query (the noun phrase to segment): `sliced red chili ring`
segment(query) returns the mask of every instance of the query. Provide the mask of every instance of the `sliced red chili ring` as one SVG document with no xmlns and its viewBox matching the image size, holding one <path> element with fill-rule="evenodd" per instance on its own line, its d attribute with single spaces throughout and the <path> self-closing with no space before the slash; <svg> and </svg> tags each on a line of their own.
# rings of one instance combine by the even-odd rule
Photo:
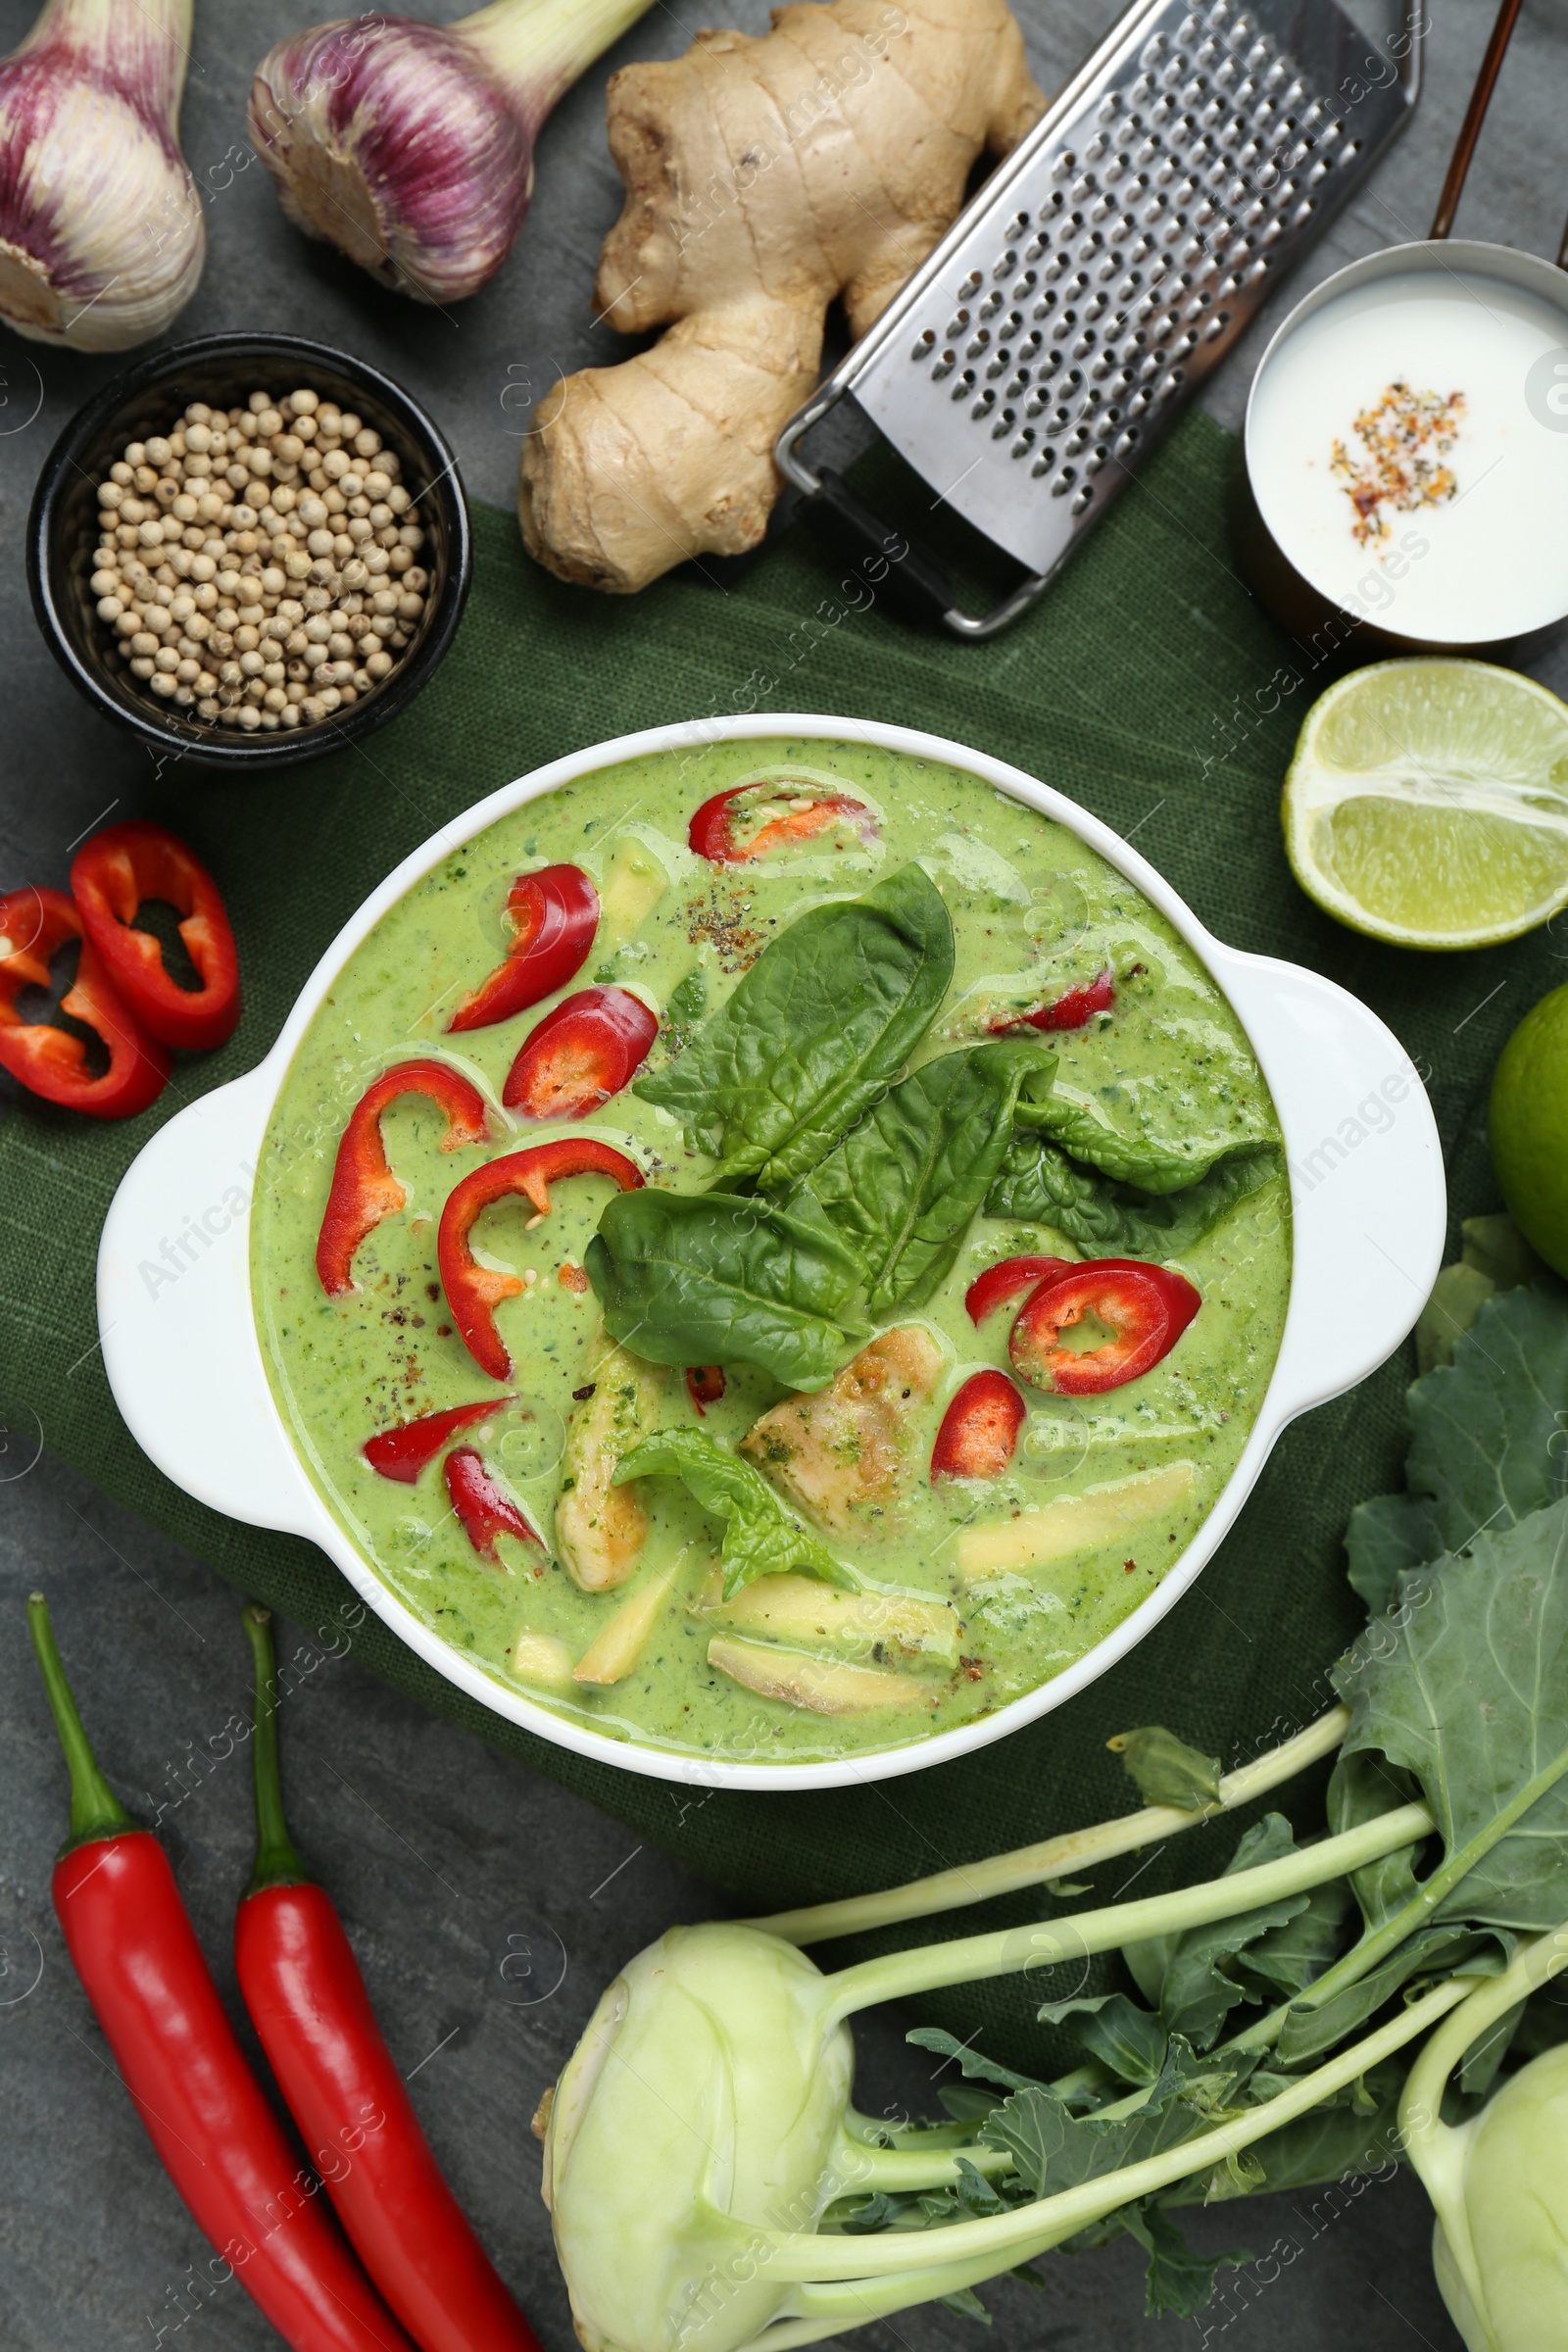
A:
<svg viewBox="0 0 1568 2352">
<path fill-rule="evenodd" d="M 363 1455 L 378 1475 L 389 1480 L 413 1485 L 433 1460 L 451 1436 L 495 1414 L 509 1399 L 492 1397 L 429 1414 L 374 1434 L 362 1447 Z"/>
<path fill-rule="evenodd" d="M 351 1113 L 340 1141 L 329 1197 L 318 1243 L 317 1268 L 323 1290 L 334 1297 L 353 1287 L 352 1260 L 359 1246 L 381 1220 L 404 1207 L 408 1194 L 390 1170 L 380 1130 L 381 1112 L 404 1094 L 423 1094 L 447 1113 L 448 1125 L 440 1148 L 447 1152 L 486 1139 L 486 1104 L 476 1086 L 448 1064 L 431 1059 L 399 1063 L 372 1082 Z"/>
<path fill-rule="evenodd" d="M 866 805 L 851 796 L 786 780 L 757 781 L 715 795 L 698 808 L 690 822 L 688 838 L 692 851 L 714 863 L 731 864 L 756 860 L 779 846 L 809 839 L 842 821 L 854 821 L 863 841 L 876 837 L 876 819 Z M 748 841 L 737 839 L 736 822 L 749 803 L 786 800 L 809 802 L 764 822 Z"/>
<path fill-rule="evenodd" d="M 451 1502 L 476 1553 L 493 1565 L 502 1566 L 496 1548 L 497 1538 L 504 1534 L 542 1549 L 542 1539 L 493 1476 L 476 1448 L 465 1446 L 454 1450 L 446 1459 L 444 1476 Z"/>
<path fill-rule="evenodd" d="M 1074 1261 L 1052 1255 L 1023 1255 L 1001 1261 L 982 1272 L 965 1293 L 965 1309 L 976 1326 L 1004 1300 L 1036 1284 L 1046 1277 L 1072 1265 Z"/>
<path fill-rule="evenodd" d="M 1009 1355 L 1021 1376 L 1035 1385 L 1068 1396 L 1097 1394 L 1119 1387 L 1149 1371 L 1168 1353 L 1199 1310 L 1201 1296 L 1184 1276 L 1164 1268 L 1122 1259 L 1084 1262 L 1044 1280 L 1023 1303 L 1009 1337 Z M 1060 1334 L 1080 1321 L 1090 1312 L 1114 1335 L 1099 1348 L 1078 1352 L 1058 1345 Z"/>
<path fill-rule="evenodd" d="M 70 880 L 84 932 L 100 955 L 119 992 L 145 1030 L 163 1043 L 183 1050 L 211 1050 L 231 1036 L 242 1010 L 235 938 L 215 880 L 191 850 L 166 827 L 132 818 L 95 833 L 75 855 Z M 172 905 L 179 915 L 178 934 L 202 982 L 199 989 L 185 990 L 170 975 L 158 938 L 135 922 L 140 906 L 154 900 Z"/>
<path fill-rule="evenodd" d="M 106 1119 L 132 1116 L 147 1108 L 161 1093 L 172 1068 L 169 1048 L 146 1032 L 113 984 L 70 896 L 53 888 L 23 888 L 0 897 L 0 1063 L 31 1093 L 53 1103 Z M 93 1030 L 109 1054 L 109 1069 L 97 1077 L 90 1074 L 84 1041 L 52 1022 L 26 1022 L 17 1004 L 24 988 L 50 989 L 50 956 L 73 938 L 81 942 L 74 981 L 61 1002 L 60 1011 Z"/>
<path fill-rule="evenodd" d="M 448 1025 L 448 1033 L 473 1030 L 508 1019 L 564 986 L 580 968 L 590 951 L 600 918 L 600 903 L 592 879 L 578 866 L 563 862 L 520 875 L 511 886 L 506 912 L 516 928 L 505 959 L 460 1005 Z"/>
<path fill-rule="evenodd" d="M 722 1399 L 726 1390 L 726 1376 L 722 1366 L 715 1364 L 688 1368 L 684 1374 L 689 1395 L 700 1416 L 706 1415 L 707 1406 Z"/>
<path fill-rule="evenodd" d="M 933 1483 L 946 1478 L 991 1478 L 1001 1475 L 1010 1463 L 1026 1413 L 1025 1401 L 1012 1381 L 998 1369 L 978 1371 L 962 1384 L 946 1410 L 933 1449 L 930 1475 Z"/>
<path fill-rule="evenodd" d="M 512 1065 L 502 1094 L 505 1105 L 536 1120 L 579 1119 L 591 1113 L 626 1086 L 643 1062 L 658 1033 L 659 1019 L 639 998 L 618 987 L 594 987 L 576 993 L 555 1007 L 533 1028 Z"/>
<path fill-rule="evenodd" d="M 1026 1027 L 1045 1032 L 1071 1031 L 1085 1026 L 1095 1014 L 1112 1010 L 1114 999 L 1112 975 L 1107 967 L 1092 981 L 1072 988 L 1055 1000 L 1029 1012 L 998 1019 L 989 1024 L 993 1034 L 1004 1034 Z"/>
<path fill-rule="evenodd" d="M 625 1154 L 590 1137 L 569 1137 L 503 1156 L 472 1171 L 455 1187 L 443 1209 L 438 1236 L 438 1261 L 443 1288 L 458 1330 L 474 1360 L 494 1379 L 510 1378 L 511 1360 L 494 1323 L 495 1306 L 525 1287 L 516 1275 L 481 1266 L 473 1257 L 468 1235 L 482 1210 L 512 1194 L 528 1199 L 540 1218 L 550 1211 L 549 1183 L 582 1172 L 609 1175 L 622 1191 L 641 1187 L 645 1179 Z"/>
</svg>

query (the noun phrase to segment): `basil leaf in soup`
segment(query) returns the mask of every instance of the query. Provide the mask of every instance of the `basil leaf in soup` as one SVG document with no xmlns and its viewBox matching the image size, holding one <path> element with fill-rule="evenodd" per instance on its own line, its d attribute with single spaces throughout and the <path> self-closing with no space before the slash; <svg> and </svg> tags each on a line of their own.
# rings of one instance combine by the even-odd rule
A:
<svg viewBox="0 0 1568 2352">
<path fill-rule="evenodd" d="M 947 994 L 956 962 L 953 927 L 945 903 L 922 867 L 911 861 L 861 898 L 812 907 L 780 933 L 669 1067 L 639 1080 L 633 1092 L 677 1117 L 692 1148 L 719 1160 L 719 1182 L 747 1176 L 769 1188 L 806 1173 L 852 1128 L 918 1046 Z"/>
<path fill-rule="evenodd" d="M 613 1482 L 661 1474 L 678 1477 L 701 1507 L 726 1524 L 720 1547 L 725 1600 L 762 1577 L 790 1572 L 803 1573 L 833 1585 L 858 1589 L 861 1580 L 789 1510 L 780 1497 L 754 1467 L 697 1429 L 678 1427 L 652 1434 L 619 1459 Z"/>
<path fill-rule="evenodd" d="M 1180 1191 L 1157 1193 L 1119 1181 L 1079 1163 L 1036 1132 L 1015 1134 L 983 1204 L 987 1216 L 1049 1224 L 1091 1254 L 1140 1257 L 1157 1261 L 1182 1256 L 1226 1215 L 1278 1172 L 1280 1157 L 1274 1146 L 1247 1147 L 1216 1162 L 1200 1180 Z"/>
<path fill-rule="evenodd" d="M 951 1270 L 971 1220 L 980 1209 L 1008 1147 L 1014 1108 L 1025 1081 L 1038 1077 L 1049 1087 L 1054 1052 L 1038 1038 L 995 1040 L 930 1060 L 889 1090 L 846 1139 L 813 1170 L 805 1187 L 865 1264 L 869 1306 L 874 1313 L 924 1302 Z"/>
<path fill-rule="evenodd" d="M 649 1361 L 681 1366 L 751 1362 L 794 1389 L 826 1386 L 867 1327 L 849 1312 L 864 1281 L 855 1252 L 813 1213 L 794 1213 L 758 1198 L 719 1193 L 682 1196 L 652 1186 L 612 1198 L 584 1255 L 610 1335 Z"/>
</svg>

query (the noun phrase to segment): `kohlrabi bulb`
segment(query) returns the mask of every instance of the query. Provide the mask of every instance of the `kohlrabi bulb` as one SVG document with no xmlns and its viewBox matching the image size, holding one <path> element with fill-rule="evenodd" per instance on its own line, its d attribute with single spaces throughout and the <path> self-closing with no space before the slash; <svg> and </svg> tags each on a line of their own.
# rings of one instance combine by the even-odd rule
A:
<svg viewBox="0 0 1568 2352">
<path fill-rule="evenodd" d="M 1540 2055 L 1505 2082 L 1477 2117 L 1455 2130 L 1446 2141 L 1434 2250 L 1436 2276 L 1451 2316 L 1471 2352 L 1568 2352 L 1568 2044 Z"/>
<path fill-rule="evenodd" d="M 580 2340 L 594 2352 L 735 2352 L 771 2320 L 789 2290 L 783 2280 L 757 2276 L 755 2232 L 811 2230 L 839 2184 L 832 2165 L 852 2087 L 853 2048 L 848 2027 L 831 2022 L 828 1982 L 799 1948 L 743 1925 L 719 1923 L 673 1930 L 632 1961 L 606 1992 L 557 2086 L 545 2142 L 544 2188 Z"/>
</svg>

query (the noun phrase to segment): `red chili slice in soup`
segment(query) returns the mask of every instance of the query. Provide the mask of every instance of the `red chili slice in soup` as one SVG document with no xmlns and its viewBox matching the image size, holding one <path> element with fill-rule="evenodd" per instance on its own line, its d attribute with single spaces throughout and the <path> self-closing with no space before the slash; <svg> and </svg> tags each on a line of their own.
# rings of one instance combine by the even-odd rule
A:
<svg viewBox="0 0 1568 2352">
<path fill-rule="evenodd" d="M 505 1397 L 492 1397 L 426 1415 L 375 1434 L 362 1446 L 363 1455 L 379 1476 L 400 1483 L 415 1484 L 453 1435 L 496 1413 L 509 1399 Z"/>
<path fill-rule="evenodd" d="M 476 1448 L 463 1446 L 448 1455 L 444 1473 L 448 1494 L 459 1519 L 475 1551 L 492 1565 L 502 1565 L 496 1549 L 497 1538 L 504 1534 L 542 1549 L 542 1538 L 493 1477 Z"/>
<path fill-rule="evenodd" d="M 1053 1255 L 1023 1255 L 1004 1260 L 987 1269 L 970 1285 L 965 1297 L 966 1311 L 977 1326 L 1004 1299 L 1032 1287 L 1048 1276 L 1068 1268 L 1075 1262 Z"/>
<path fill-rule="evenodd" d="M 932 1453 L 931 1482 L 946 1478 L 994 1478 L 1005 1470 L 1011 1460 L 1026 1413 L 1025 1401 L 1011 1380 L 1000 1370 L 985 1370 L 972 1375 L 958 1390 L 945 1413 Z"/>
<path fill-rule="evenodd" d="M 1119 1260 L 1086 1261 L 1046 1279 L 1028 1296 L 1009 1336 L 1009 1354 L 1020 1376 L 1037 1386 L 1069 1396 L 1097 1394 L 1116 1388 L 1148 1372 L 1167 1354 L 1200 1309 L 1201 1296 L 1183 1276 L 1156 1266 Z M 1076 1351 L 1060 1345 L 1061 1334 L 1080 1322 L 1091 1313 L 1110 1334 L 1099 1347 Z"/>
<path fill-rule="evenodd" d="M 781 846 L 795 844 L 813 837 L 844 821 L 853 822 L 863 840 L 875 837 L 876 821 L 869 808 L 852 796 L 787 780 L 741 785 L 712 797 L 695 811 L 689 826 L 689 844 L 693 852 L 714 863 L 729 864 L 754 861 Z M 743 836 L 744 821 L 754 807 L 782 801 L 790 804 L 781 814 L 767 819 L 749 837 Z"/>
<path fill-rule="evenodd" d="M 505 1105 L 536 1120 L 579 1119 L 594 1111 L 627 1085 L 645 1058 L 658 1033 L 658 1018 L 640 999 L 617 987 L 593 987 L 574 994 L 553 1009 L 532 1030 L 513 1063 L 502 1095 Z"/>
<path fill-rule="evenodd" d="M 588 956 L 599 922 L 600 905 L 592 879 L 577 866 L 567 863 L 548 866 L 517 877 L 509 894 L 506 913 L 516 928 L 505 960 L 460 1005 L 448 1025 L 448 1033 L 473 1030 L 506 1020 L 557 991 L 575 975 Z"/>
</svg>

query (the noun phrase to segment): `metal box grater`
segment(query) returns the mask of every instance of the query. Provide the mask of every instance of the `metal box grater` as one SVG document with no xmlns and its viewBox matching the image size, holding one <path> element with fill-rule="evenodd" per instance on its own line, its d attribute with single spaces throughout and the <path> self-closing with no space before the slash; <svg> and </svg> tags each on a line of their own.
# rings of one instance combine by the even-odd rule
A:
<svg viewBox="0 0 1568 2352">
<path fill-rule="evenodd" d="M 983 188 L 876 323 L 784 428 L 775 453 L 781 471 L 863 546 L 897 539 L 827 467 L 812 469 L 798 448 L 803 436 L 846 392 L 947 505 L 1030 570 L 1018 589 L 986 615 L 963 613 L 940 571 L 912 551 L 900 561 L 902 599 L 966 638 L 995 634 L 1038 597 L 1190 396 L 1232 347 L 1271 290 L 1353 192 L 1412 112 L 1419 90 L 1419 37 L 1411 9 L 1398 67 L 1330 0 L 1138 0 Z"/>
</svg>

